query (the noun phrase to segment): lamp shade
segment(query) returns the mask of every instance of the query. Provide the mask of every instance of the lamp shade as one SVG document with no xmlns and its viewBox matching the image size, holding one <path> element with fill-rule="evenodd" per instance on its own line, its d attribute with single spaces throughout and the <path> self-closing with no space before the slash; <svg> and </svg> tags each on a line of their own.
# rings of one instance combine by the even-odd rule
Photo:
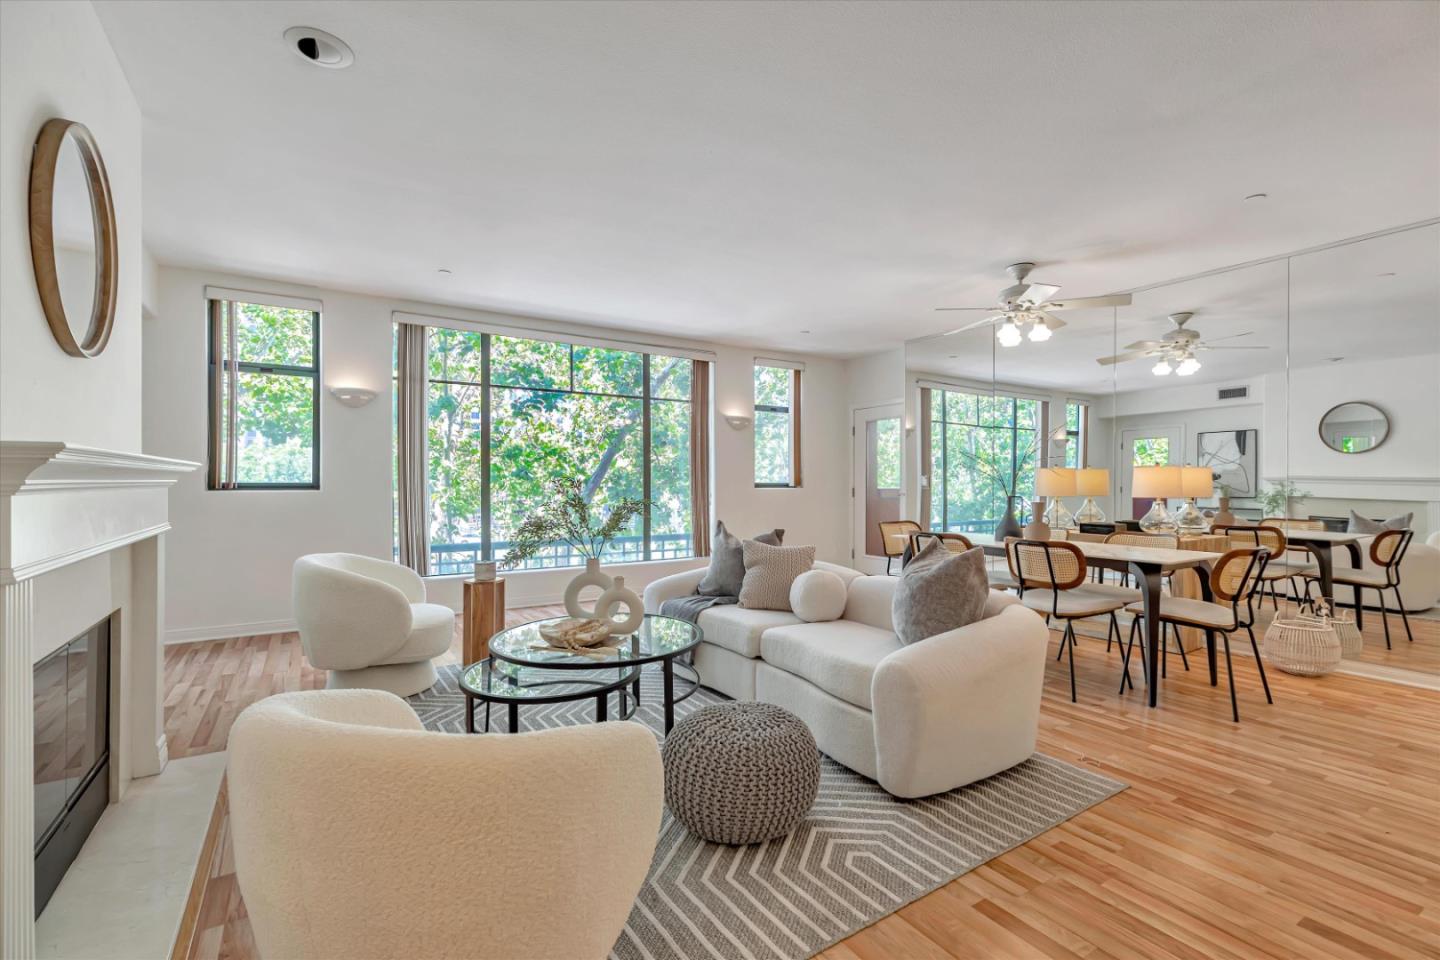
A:
<svg viewBox="0 0 1440 960">
<path fill-rule="evenodd" d="M 1076 495 L 1090 497 L 1106 495 L 1109 491 L 1110 479 L 1109 470 L 1104 468 L 1084 468 L 1076 471 Z"/>
<path fill-rule="evenodd" d="M 1213 473 L 1210 467 L 1187 467 L 1182 468 L 1182 475 L 1181 479 L 1182 489 L 1181 497 L 1208 498 L 1214 494 Z"/>
<path fill-rule="evenodd" d="M 1135 466 L 1132 472 L 1132 497 L 1163 499 L 1182 496 L 1181 466 Z"/>
<path fill-rule="evenodd" d="M 1039 468 L 1036 473 L 1036 494 L 1045 497 L 1059 497 L 1076 495 L 1076 471 L 1071 468 L 1055 467 Z"/>
</svg>

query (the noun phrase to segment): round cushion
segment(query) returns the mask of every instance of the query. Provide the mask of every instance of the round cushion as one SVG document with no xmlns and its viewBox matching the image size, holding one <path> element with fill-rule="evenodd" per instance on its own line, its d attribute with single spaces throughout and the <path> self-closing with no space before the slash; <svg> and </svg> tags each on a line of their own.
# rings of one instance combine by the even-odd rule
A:
<svg viewBox="0 0 1440 960">
<path fill-rule="evenodd" d="M 734 701 L 703 707 L 676 724 L 663 743 L 665 802 L 675 817 L 699 837 L 713 842 L 736 845 L 752 844 L 790 833 L 804 818 L 819 791 L 820 755 L 812 733 L 798 717 L 772 704 Z"/>
<path fill-rule="evenodd" d="M 812 569 L 798 576 L 792 584 L 789 598 L 792 611 L 805 622 L 833 621 L 842 617 L 847 601 L 847 590 L 845 582 L 838 574 L 828 570 Z"/>
</svg>

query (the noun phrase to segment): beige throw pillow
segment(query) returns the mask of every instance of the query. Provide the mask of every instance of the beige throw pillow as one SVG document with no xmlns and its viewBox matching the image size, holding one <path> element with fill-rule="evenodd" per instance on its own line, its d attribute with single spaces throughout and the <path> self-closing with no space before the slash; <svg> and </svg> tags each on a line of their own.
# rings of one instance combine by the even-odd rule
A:
<svg viewBox="0 0 1440 960">
<path fill-rule="evenodd" d="M 925 543 L 901 573 L 893 595 L 892 616 L 896 632 L 902 643 L 911 644 L 983 619 L 989 588 L 983 552 L 978 547 L 959 554 L 950 553 L 938 538 L 925 538 Z"/>
<path fill-rule="evenodd" d="M 742 545 L 745 573 L 739 594 L 739 606 L 744 608 L 791 611 L 790 591 L 794 580 L 814 566 L 815 546 L 773 546 L 747 539 Z"/>
</svg>

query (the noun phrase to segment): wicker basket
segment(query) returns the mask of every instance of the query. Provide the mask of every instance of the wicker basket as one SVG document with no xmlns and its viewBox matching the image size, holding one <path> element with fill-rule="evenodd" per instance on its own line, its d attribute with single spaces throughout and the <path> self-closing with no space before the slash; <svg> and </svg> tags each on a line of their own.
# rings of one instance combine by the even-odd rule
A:
<svg viewBox="0 0 1440 960">
<path fill-rule="evenodd" d="M 1276 619 L 1271 623 L 1264 637 L 1263 652 L 1267 661 L 1287 673 L 1304 676 L 1318 676 L 1330 673 L 1338 666 L 1342 658 L 1341 644 L 1336 632 L 1328 621 L 1317 619 Z"/>
<path fill-rule="evenodd" d="M 1301 616 L 1301 620 L 1327 625 L 1334 630 L 1340 644 L 1342 659 L 1359 659 L 1363 650 L 1363 637 L 1352 616 L 1347 613 L 1342 613 L 1330 618 Z"/>
</svg>

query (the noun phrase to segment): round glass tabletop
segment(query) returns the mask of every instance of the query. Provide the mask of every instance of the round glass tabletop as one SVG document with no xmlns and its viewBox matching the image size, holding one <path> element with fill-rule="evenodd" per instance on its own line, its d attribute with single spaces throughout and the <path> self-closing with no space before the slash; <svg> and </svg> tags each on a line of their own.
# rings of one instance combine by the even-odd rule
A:
<svg viewBox="0 0 1440 960">
<path fill-rule="evenodd" d="M 563 702 L 594 696 L 617 689 L 635 680 L 640 669 L 632 665 L 615 665 L 578 672 L 569 670 L 561 672 L 548 668 L 527 667 L 492 658 L 488 658 L 465 668 L 458 681 L 462 690 L 484 700 L 500 703 L 510 702 L 527 703 Z"/>
<path fill-rule="evenodd" d="M 496 659 L 524 666 L 572 670 L 591 669 L 628 664 L 636 665 L 669 659 L 696 647 L 703 638 L 703 631 L 696 625 L 671 617 L 646 614 L 640 628 L 633 635 L 609 638 L 609 647 L 598 652 L 582 654 L 550 647 L 539 633 L 540 626 L 566 618 L 540 620 L 504 630 L 494 635 L 489 642 L 490 654 Z"/>
</svg>

